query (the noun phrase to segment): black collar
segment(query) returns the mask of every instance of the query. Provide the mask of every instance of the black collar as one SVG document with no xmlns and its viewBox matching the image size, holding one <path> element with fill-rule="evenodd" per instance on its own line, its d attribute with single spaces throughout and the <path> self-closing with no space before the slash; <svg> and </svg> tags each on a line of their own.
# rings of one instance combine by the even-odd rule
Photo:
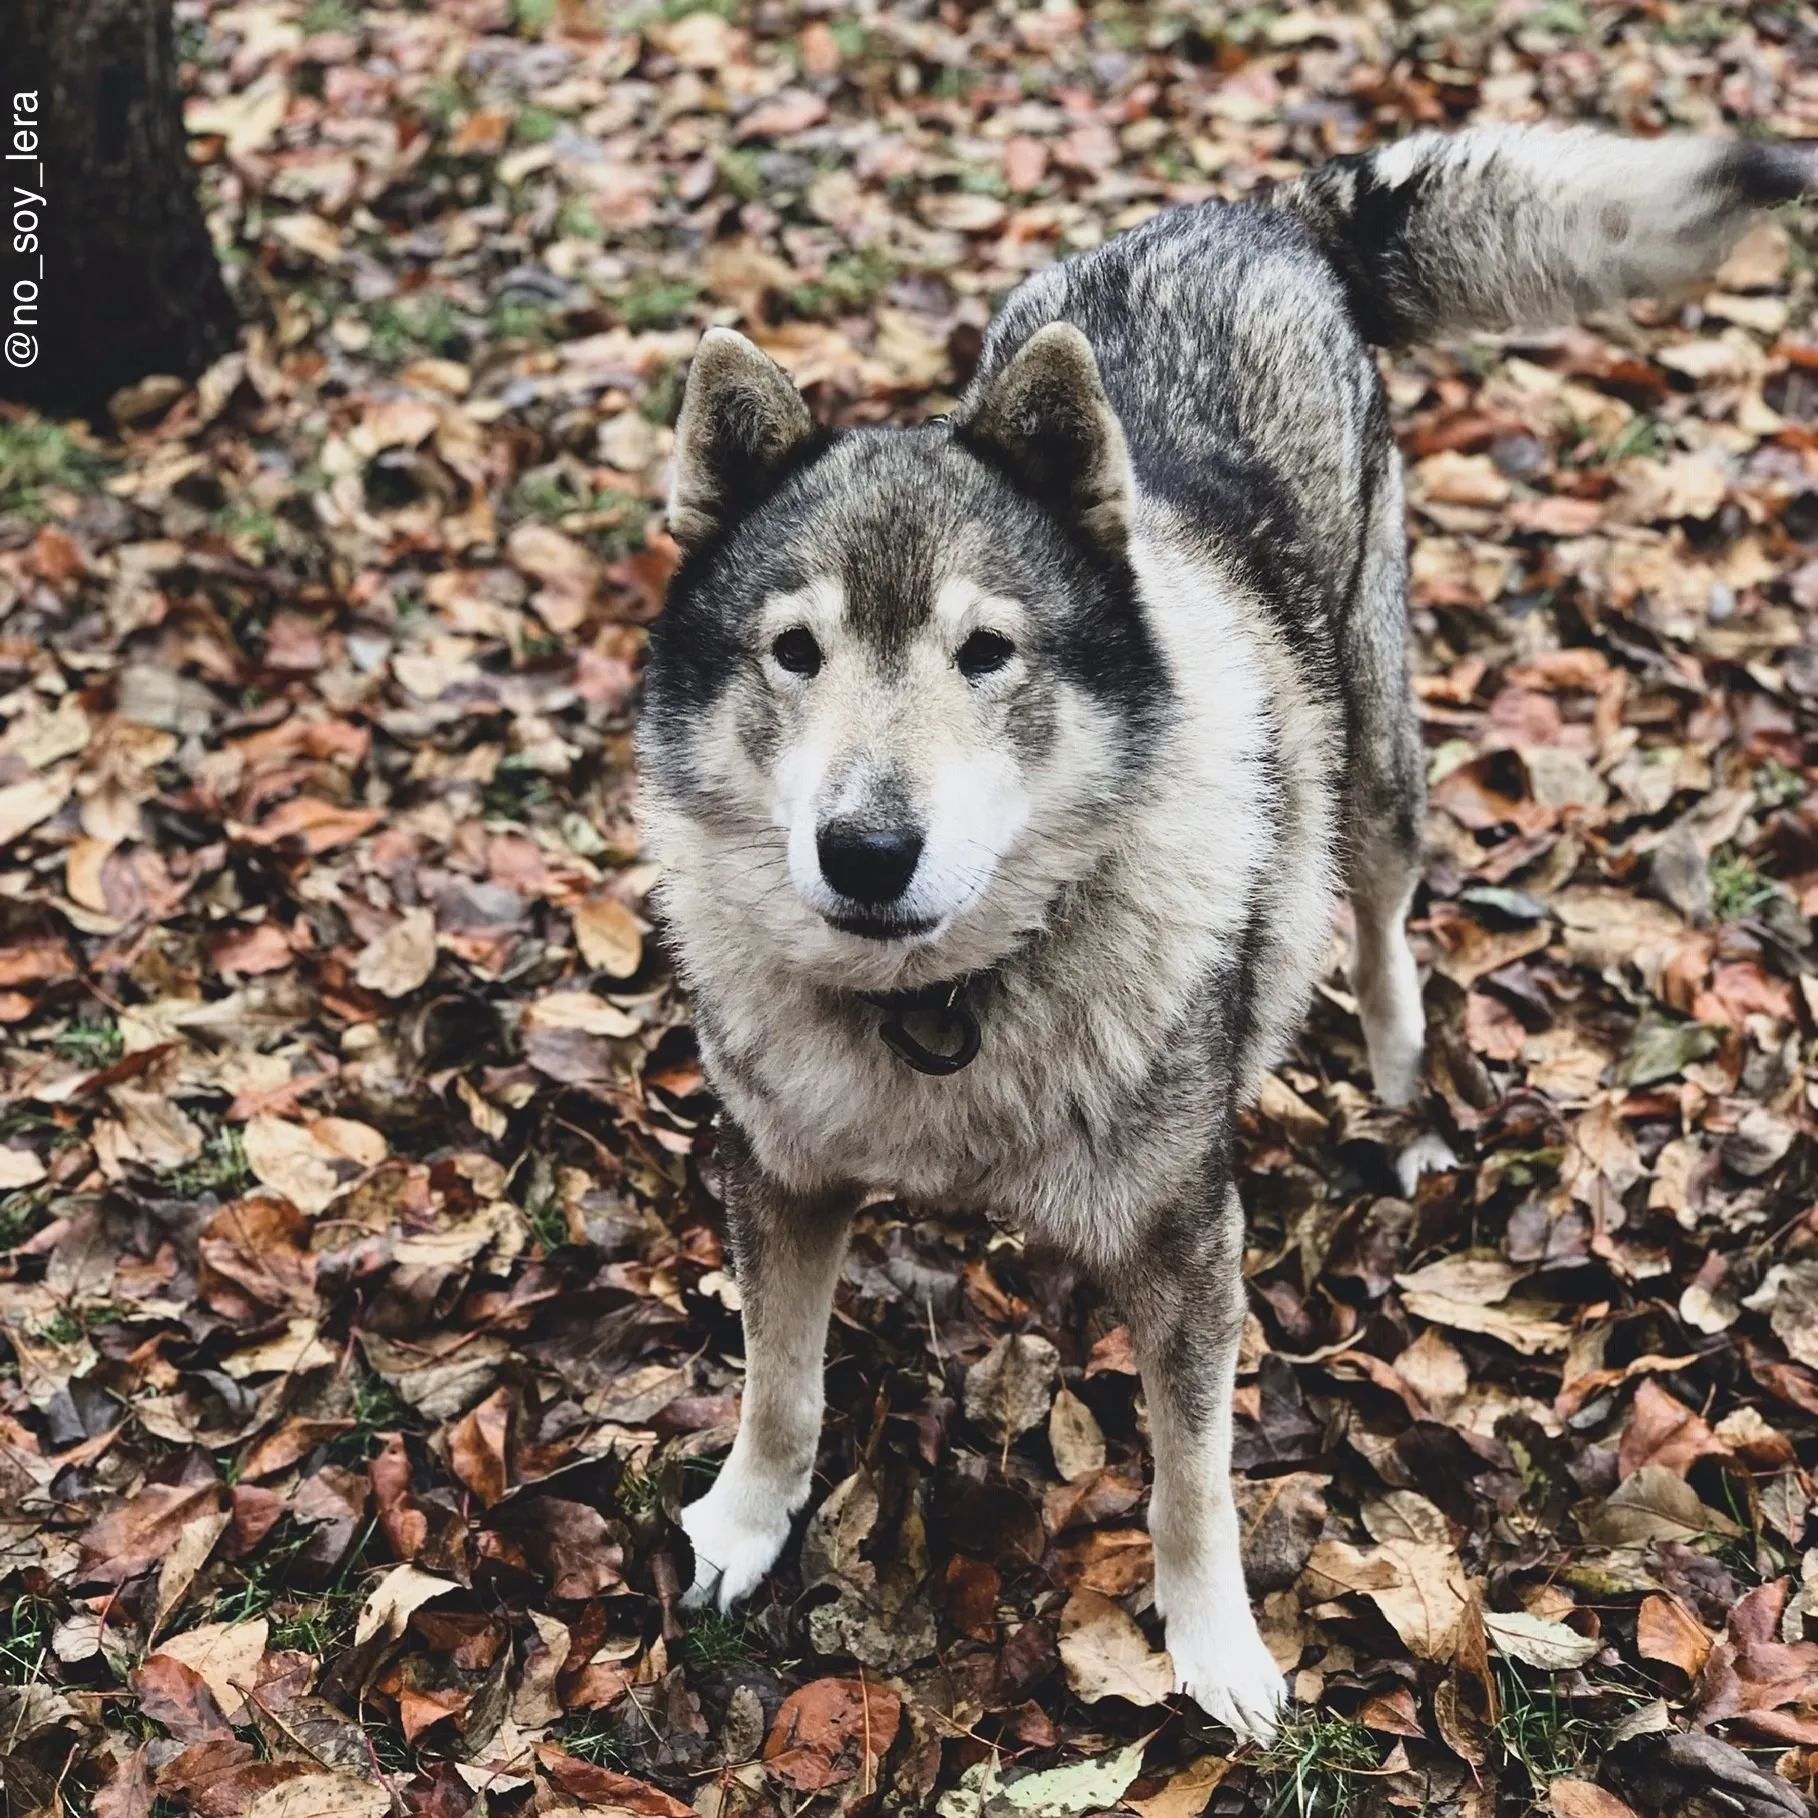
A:
<svg viewBox="0 0 1818 1818">
<path fill-rule="evenodd" d="M 976 1058 L 982 1041 L 978 1018 L 966 997 L 972 974 L 956 980 L 938 983 L 914 990 L 858 994 L 887 1014 L 878 1030 L 881 1040 L 905 1063 L 927 1076 L 948 1076 L 963 1070 Z M 905 1019 L 911 1015 L 938 1023 L 943 1049 L 930 1049 L 909 1032 Z"/>
</svg>

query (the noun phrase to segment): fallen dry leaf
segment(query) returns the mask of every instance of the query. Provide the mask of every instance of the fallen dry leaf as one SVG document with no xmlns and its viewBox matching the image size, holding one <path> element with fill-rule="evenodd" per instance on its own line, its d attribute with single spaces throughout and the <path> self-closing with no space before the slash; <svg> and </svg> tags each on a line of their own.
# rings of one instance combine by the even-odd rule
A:
<svg viewBox="0 0 1818 1818">
<path fill-rule="evenodd" d="M 1042 1422 L 1049 1415 L 1059 1357 L 1052 1343 L 1039 1335 L 1021 1333 L 1004 1335 L 981 1361 L 966 1372 L 965 1403 L 967 1416 L 998 1444 L 1005 1444 Z"/>
<path fill-rule="evenodd" d="M 1173 1688 L 1173 1668 L 1166 1654 L 1151 1650 L 1134 1620 L 1114 1600 L 1082 1587 L 1071 1594 L 1059 1618 L 1059 1649 L 1069 1688 L 1087 1703 L 1114 1696 L 1138 1705 L 1152 1705 L 1165 1700 Z"/>
<path fill-rule="evenodd" d="M 355 971 L 356 981 L 364 988 L 392 997 L 405 997 L 427 982 L 436 964 L 436 928 L 433 910 L 421 907 L 408 910 L 392 928 L 369 943 L 360 955 Z"/>
<path fill-rule="evenodd" d="M 901 1700 L 895 1692 L 864 1680 L 830 1678 L 813 1681 L 792 1693 L 779 1710 L 764 1745 L 763 1758 L 768 1774 L 798 1791 L 811 1794 L 859 1777 L 867 1790 L 876 1786 L 877 1763 L 894 1745 L 901 1719 Z"/>
</svg>

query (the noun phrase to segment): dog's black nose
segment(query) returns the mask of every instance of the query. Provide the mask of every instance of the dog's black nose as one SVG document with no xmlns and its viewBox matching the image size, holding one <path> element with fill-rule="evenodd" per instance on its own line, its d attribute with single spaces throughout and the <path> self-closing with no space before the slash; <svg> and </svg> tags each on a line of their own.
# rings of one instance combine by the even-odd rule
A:
<svg viewBox="0 0 1818 1818">
<path fill-rule="evenodd" d="M 834 820 L 821 827 L 816 838 L 820 865 L 828 885 L 849 900 L 870 905 L 890 904 L 902 895 L 915 871 L 924 842 L 919 831 L 912 827 L 869 828 L 850 821 Z"/>
</svg>

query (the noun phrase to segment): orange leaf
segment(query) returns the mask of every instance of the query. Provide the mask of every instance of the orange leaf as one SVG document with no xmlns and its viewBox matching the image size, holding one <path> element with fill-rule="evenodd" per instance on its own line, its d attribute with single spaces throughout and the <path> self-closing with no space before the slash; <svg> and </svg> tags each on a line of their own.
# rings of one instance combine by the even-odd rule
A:
<svg viewBox="0 0 1818 1818">
<path fill-rule="evenodd" d="M 507 1448 L 513 1404 L 512 1390 L 501 1386 L 450 1429 L 448 1440 L 450 1466 L 456 1476 L 489 1508 L 501 1500 L 509 1487 Z"/>
<path fill-rule="evenodd" d="M 1701 1671 L 1715 1639 L 1676 1599 L 1662 1594 L 1651 1594 L 1642 1601 L 1637 1617 L 1637 1651 L 1641 1657 L 1671 1664 L 1693 1680 Z"/>
<path fill-rule="evenodd" d="M 876 1764 L 895 1742 L 902 1706 L 895 1692 L 860 1679 L 824 1678 L 800 1687 L 782 1704 L 762 1754 L 771 1774 L 799 1792 L 815 1793 L 863 1774 L 866 1785 L 874 1784 Z"/>
<path fill-rule="evenodd" d="M 1663 1465 L 1682 1477 L 1695 1459 L 1708 1454 L 1727 1455 L 1727 1449 L 1701 1418 L 1663 1389 L 1653 1377 L 1644 1377 L 1637 1390 L 1629 1423 L 1623 1434 L 1619 1456 L 1619 1476 L 1625 1478 L 1649 1463 Z"/>
</svg>

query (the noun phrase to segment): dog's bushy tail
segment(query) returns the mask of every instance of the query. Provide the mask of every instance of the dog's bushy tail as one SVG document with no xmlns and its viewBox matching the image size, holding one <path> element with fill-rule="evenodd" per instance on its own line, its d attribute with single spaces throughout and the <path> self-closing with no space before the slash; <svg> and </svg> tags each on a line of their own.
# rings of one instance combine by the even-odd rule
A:
<svg viewBox="0 0 1818 1818">
<path fill-rule="evenodd" d="M 1511 126 L 1415 135 L 1389 147 L 1332 161 L 1275 192 L 1272 203 L 1308 223 L 1345 281 L 1365 336 L 1378 345 L 1399 345 L 1468 333 L 1561 325 L 1622 299 L 1663 294 L 1714 271 L 1758 207 L 1810 193 L 1818 186 L 1818 152 L 1806 145 L 1681 136 L 1642 141 L 1588 130 Z"/>
</svg>

